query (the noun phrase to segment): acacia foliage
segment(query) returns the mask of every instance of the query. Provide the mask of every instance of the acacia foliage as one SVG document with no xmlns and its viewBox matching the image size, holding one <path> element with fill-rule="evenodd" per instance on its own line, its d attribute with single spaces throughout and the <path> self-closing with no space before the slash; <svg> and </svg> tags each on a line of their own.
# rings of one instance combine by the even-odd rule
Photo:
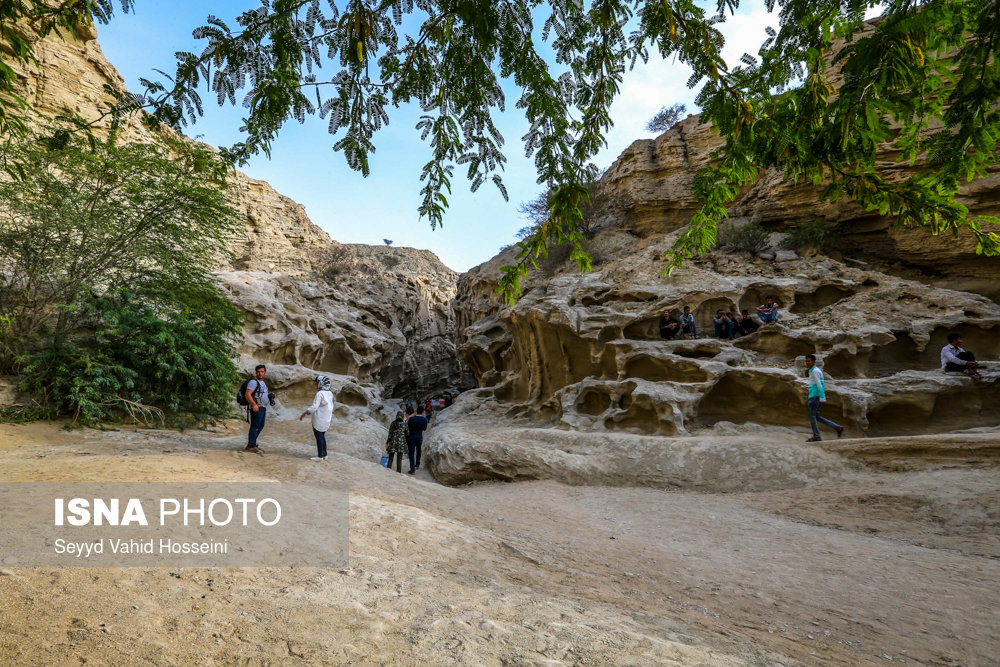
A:
<svg viewBox="0 0 1000 667">
<path fill-rule="evenodd" d="M 692 0 L 490 1 L 464 0 L 265 0 L 240 15 L 234 27 L 213 16 L 194 34 L 206 41 L 202 53 L 179 53 L 175 74 L 166 85 L 148 80 L 143 98 L 123 100 L 122 110 L 149 104 L 155 119 L 179 126 L 201 113 L 200 86 L 208 85 L 220 103 L 242 103 L 247 109 L 244 140 L 226 151 L 237 163 L 260 151 L 267 152 L 284 123 L 314 113 L 329 118 L 329 129 L 349 165 L 367 175 L 376 132 L 388 122 L 392 107 L 414 101 L 425 111 L 416 127 L 430 150 L 420 176 L 423 199 L 418 211 L 434 226 L 441 223 L 455 170 L 461 167 L 474 190 L 489 180 L 502 190 L 503 142 L 492 115 L 508 105 L 499 81 L 508 78 L 522 91 L 515 102 L 530 124 L 523 140 L 525 153 L 535 158 L 539 181 L 551 195 L 550 215 L 532 236 L 521 241 L 518 262 L 506 268 L 500 287 L 510 299 L 519 292 L 521 278 L 552 243 L 568 243 L 581 269 L 590 268 L 578 226 L 594 170 L 589 161 L 603 145 L 612 122 L 609 111 L 627 68 L 654 52 L 692 67 L 691 87 L 702 86 L 696 102 L 726 141 L 694 181 L 702 205 L 667 259 L 667 272 L 715 244 L 717 229 L 736 193 L 770 167 L 780 170 L 787 178 L 822 184 L 827 198 L 849 197 L 864 207 L 893 217 L 897 226 L 927 226 L 934 234 L 970 229 L 980 253 L 998 254 L 1000 237 L 982 227 L 995 219 L 972 219 L 954 197 L 961 181 L 980 176 L 996 162 L 1000 125 L 999 0 L 766 0 L 778 23 L 756 55 L 745 54 L 737 64 L 724 62 L 718 23 L 733 16 L 741 0 L 717 0 L 711 15 Z M 906 180 L 892 181 L 876 169 L 877 148 L 888 143 L 902 159 L 926 165 Z M 879 8 L 883 18 L 862 34 L 866 11 Z"/>
<path fill-rule="evenodd" d="M 70 413 L 87 425 L 125 413 L 149 422 L 152 415 L 205 419 L 226 415 L 236 368 L 232 361 L 235 337 L 241 331 L 242 314 L 222 296 L 209 271 L 225 254 L 225 243 L 239 220 L 227 197 L 227 166 L 212 152 L 178 139 L 167 144 L 117 144 L 113 135 L 105 141 L 64 133 L 9 142 L 2 156 L 8 177 L 0 181 L 0 362 L 0 372 L 17 372 L 22 389 L 56 412 Z"/>
</svg>

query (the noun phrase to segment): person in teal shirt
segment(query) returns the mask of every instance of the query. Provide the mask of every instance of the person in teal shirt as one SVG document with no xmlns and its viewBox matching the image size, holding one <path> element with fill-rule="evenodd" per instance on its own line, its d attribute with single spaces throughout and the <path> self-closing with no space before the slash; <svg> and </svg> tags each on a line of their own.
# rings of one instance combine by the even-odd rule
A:
<svg viewBox="0 0 1000 667">
<path fill-rule="evenodd" d="M 832 428 L 836 431 L 838 438 L 842 436 L 844 428 L 834 422 L 819 415 L 820 409 L 826 402 L 824 374 L 816 364 L 816 358 L 814 354 L 809 354 L 805 357 L 809 380 L 809 392 L 807 401 L 808 415 L 813 435 L 807 442 L 814 442 L 821 441 L 819 426 L 820 422 Z"/>
</svg>

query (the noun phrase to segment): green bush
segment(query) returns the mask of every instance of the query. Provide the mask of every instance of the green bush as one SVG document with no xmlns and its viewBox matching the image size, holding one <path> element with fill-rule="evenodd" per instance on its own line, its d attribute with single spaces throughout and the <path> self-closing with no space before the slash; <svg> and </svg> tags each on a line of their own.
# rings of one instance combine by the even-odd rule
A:
<svg viewBox="0 0 1000 667">
<path fill-rule="evenodd" d="M 122 289 L 93 299 L 84 306 L 83 321 L 88 332 L 54 344 L 39 347 L 19 356 L 19 389 L 44 406 L 51 406 L 57 413 L 71 415 L 75 421 L 92 427 L 103 421 L 126 419 L 140 423 L 203 424 L 228 413 L 238 372 L 231 358 L 234 338 L 241 328 L 242 314 L 220 295 L 185 286 L 184 291 L 133 293 Z"/>
<path fill-rule="evenodd" d="M 831 223 L 821 220 L 806 220 L 791 228 L 789 232 L 785 235 L 780 243 L 782 248 L 797 250 L 808 248 L 813 248 L 817 250 L 821 250 L 830 245 L 835 229 Z"/>
<path fill-rule="evenodd" d="M 229 415 L 236 378 L 234 342 L 242 327 L 242 314 L 221 294 L 208 269 L 225 256 L 226 240 L 238 226 L 239 214 L 229 203 L 226 186 L 228 169 L 213 152 L 177 140 L 160 145 L 89 141 L 66 134 L 57 143 L 40 136 L 6 143 L 1 149 L 6 178 L 0 179 L 0 354 L 0 371 L 18 374 L 20 389 L 34 399 L 37 409 L 5 412 L 10 419 L 53 413 L 71 415 L 76 422 L 92 426 L 108 420 L 128 419 L 142 423 L 201 423 Z"/>
<path fill-rule="evenodd" d="M 756 222 L 751 221 L 739 226 L 737 226 L 730 222 L 720 228 L 718 236 L 718 246 L 744 252 L 756 255 L 769 247 L 768 233 Z"/>
</svg>

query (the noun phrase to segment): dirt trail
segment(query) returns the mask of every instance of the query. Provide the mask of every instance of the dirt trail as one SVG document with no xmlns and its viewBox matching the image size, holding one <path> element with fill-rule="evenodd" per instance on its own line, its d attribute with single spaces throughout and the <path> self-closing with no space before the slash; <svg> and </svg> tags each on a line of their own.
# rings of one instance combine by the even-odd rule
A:
<svg viewBox="0 0 1000 667">
<path fill-rule="evenodd" d="M 339 453 L 320 465 L 309 461 L 311 435 L 301 424 L 277 422 L 266 431 L 266 456 L 241 455 L 239 424 L 222 433 L 61 431 L 54 425 L 0 426 L 0 467 L 4 481 L 103 480 L 290 480 L 319 484 L 345 479 L 351 487 L 351 554 L 348 568 L 232 568 L 8 569 L 0 577 L 0 664 L 324 664 L 619 664 L 740 665 L 887 664 L 992 665 L 1000 652 L 1000 480 L 995 467 L 937 463 L 897 473 L 865 466 L 844 479 L 791 490 L 736 494 L 698 494 L 635 488 L 572 487 L 551 482 L 485 483 L 450 489 L 434 483 L 424 469 L 409 477 Z"/>
</svg>

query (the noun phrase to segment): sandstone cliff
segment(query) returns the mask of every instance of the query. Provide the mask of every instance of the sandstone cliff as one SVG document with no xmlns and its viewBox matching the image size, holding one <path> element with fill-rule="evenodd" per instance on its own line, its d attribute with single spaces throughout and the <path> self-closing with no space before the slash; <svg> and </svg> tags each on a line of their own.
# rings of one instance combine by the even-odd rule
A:
<svg viewBox="0 0 1000 667">
<path fill-rule="evenodd" d="M 286 367 L 277 377 L 302 382 L 318 372 L 348 375 L 379 386 L 384 394 L 433 392 L 454 385 L 461 375 L 454 347 L 454 326 L 450 303 L 454 295 L 457 276 L 428 251 L 338 244 L 310 221 L 303 206 L 276 191 L 267 183 L 235 171 L 231 180 L 234 205 L 247 216 L 241 233 L 229 242 L 233 258 L 217 267 L 221 285 L 249 316 L 240 353 L 245 371 L 259 361 Z M 110 119 L 99 117 L 111 99 L 103 87 L 125 90 L 123 79 L 103 55 L 92 27 L 71 35 L 53 35 L 34 44 L 38 62 L 19 74 L 20 93 L 41 117 L 69 113 L 94 121 L 97 131 L 107 131 Z M 155 135 L 134 116 L 120 131 L 125 141 L 152 141 Z"/>
<path fill-rule="evenodd" d="M 976 256 L 972 234 L 934 236 L 922 229 L 893 229 L 891 218 L 867 211 L 851 201 L 820 201 L 822 187 L 785 181 L 780 174 L 770 170 L 741 194 L 729 209 L 733 220 L 751 219 L 773 232 L 812 218 L 837 224 L 839 255 L 866 260 L 882 271 L 939 286 L 984 294 L 996 300 L 1000 297 L 1000 257 L 987 258 Z M 656 139 L 636 141 L 628 147 L 602 177 L 595 190 L 592 225 L 599 227 L 621 227 L 642 238 L 668 233 L 686 225 L 698 204 L 691 192 L 694 175 L 723 142 L 698 116 L 690 116 Z M 973 216 L 996 215 L 1000 207 L 1000 166 L 996 166 L 987 177 L 963 184 L 959 198 Z M 888 148 L 879 159 L 882 172 L 903 179 L 921 167 L 895 161 Z"/>
<path fill-rule="evenodd" d="M 980 358 L 1000 357 L 1000 258 L 977 257 L 968 236 L 937 238 L 918 230 L 893 230 L 888 220 L 848 202 L 819 202 L 819 188 L 786 183 L 772 172 L 742 193 L 729 211 L 736 222 L 756 220 L 778 241 L 778 231 L 800 221 L 819 218 L 836 224 L 839 247 L 825 256 L 802 257 L 786 250 L 770 260 L 717 250 L 688 263 L 670 279 L 659 276 L 664 256 L 698 205 L 691 193 L 692 177 L 721 141 L 696 117 L 690 117 L 656 139 L 634 142 L 601 178 L 594 191 L 588 246 L 596 264 L 593 274 L 579 275 L 560 248 L 527 279 L 523 298 L 509 308 L 492 295 L 502 265 L 513 262 L 514 248 L 462 276 L 455 305 L 460 353 L 482 387 L 474 397 L 465 397 L 434 434 L 433 470 L 439 479 L 456 483 L 472 479 L 553 477 L 575 483 L 645 484 L 721 490 L 789 485 L 831 474 L 813 450 L 780 451 L 772 443 L 790 428 L 806 432 L 804 354 L 817 353 L 830 379 L 825 416 L 845 425 L 850 436 L 934 433 L 999 425 L 997 371 L 990 366 L 984 383 L 939 371 L 939 353 L 948 332 L 957 329 Z M 782 304 L 782 322 L 735 341 L 714 339 L 711 319 L 717 309 L 753 311 L 770 294 Z M 962 200 L 975 215 L 1000 213 L 1000 170 L 963 187 Z M 656 322 L 665 308 L 678 312 L 690 304 L 698 321 L 699 339 L 661 341 Z M 518 429 L 516 437 L 498 437 L 485 425 L 501 420 Z M 885 157 L 883 169 L 905 175 L 907 169 Z"/>
</svg>

